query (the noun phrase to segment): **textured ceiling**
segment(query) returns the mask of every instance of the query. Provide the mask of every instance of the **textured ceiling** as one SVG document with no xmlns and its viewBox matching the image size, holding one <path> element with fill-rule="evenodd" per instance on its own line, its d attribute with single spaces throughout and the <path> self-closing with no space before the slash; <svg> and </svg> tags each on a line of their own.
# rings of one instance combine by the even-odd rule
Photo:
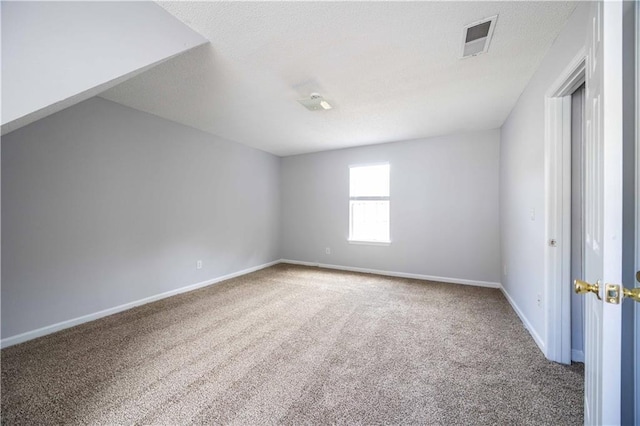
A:
<svg viewBox="0 0 640 426">
<path fill-rule="evenodd" d="M 546 52 L 575 7 L 573 2 L 182 2 L 167 2 L 160 5 L 210 40 L 210 44 L 185 53 L 103 93 L 102 97 L 281 156 L 377 143 L 412 139 L 501 126 Z M 499 14 L 489 53 L 477 57 L 459 60 L 463 25 L 495 14 Z M 334 106 L 333 110 L 313 112 L 307 110 L 295 100 L 319 91 Z"/>
</svg>

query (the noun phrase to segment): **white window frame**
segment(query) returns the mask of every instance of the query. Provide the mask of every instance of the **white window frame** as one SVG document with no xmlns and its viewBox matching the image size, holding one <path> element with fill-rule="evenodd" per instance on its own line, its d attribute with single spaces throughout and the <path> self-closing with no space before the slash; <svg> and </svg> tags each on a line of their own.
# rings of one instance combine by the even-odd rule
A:
<svg viewBox="0 0 640 426">
<path fill-rule="evenodd" d="M 391 192 L 391 188 L 389 187 L 389 196 L 351 196 L 350 191 L 349 192 L 348 214 L 349 228 L 348 240 L 349 244 L 369 245 L 382 246 L 389 246 L 391 243 L 391 204 L 390 200 Z M 352 238 L 353 232 L 353 220 L 351 206 L 351 201 L 359 201 L 357 200 L 376 201 L 389 201 L 389 220 L 388 224 L 389 228 L 389 240 L 386 241 L 382 240 L 372 240 L 354 239 Z M 351 184 L 350 180 L 351 176 L 350 170 L 353 168 L 363 167 L 378 166 L 384 165 L 389 166 L 389 186 L 391 182 L 391 164 L 388 162 L 376 162 L 378 163 L 355 164 L 349 165 L 349 188 Z"/>
</svg>

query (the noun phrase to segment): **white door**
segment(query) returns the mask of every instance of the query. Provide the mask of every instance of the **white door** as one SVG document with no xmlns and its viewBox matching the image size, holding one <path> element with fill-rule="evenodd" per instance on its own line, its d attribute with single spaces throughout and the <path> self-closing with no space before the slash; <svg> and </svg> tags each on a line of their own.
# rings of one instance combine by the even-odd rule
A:
<svg viewBox="0 0 640 426">
<path fill-rule="evenodd" d="M 592 3 L 591 20 L 587 32 L 587 52 L 585 123 L 587 137 L 585 159 L 585 280 L 591 283 L 599 282 L 599 298 L 594 294 L 585 294 L 585 425 L 615 425 L 620 423 L 621 349 L 621 304 L 610 303 L 605 290 L 606 283 L 621 284 L 622 234 L 622 4 L 618 2 L 600 2 Z"/>
</svg>

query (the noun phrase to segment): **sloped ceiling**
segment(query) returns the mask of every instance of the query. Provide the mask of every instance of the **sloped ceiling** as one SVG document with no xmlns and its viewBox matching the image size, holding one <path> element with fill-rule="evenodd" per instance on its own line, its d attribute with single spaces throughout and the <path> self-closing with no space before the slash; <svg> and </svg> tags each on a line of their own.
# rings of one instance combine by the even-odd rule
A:
<svg viewBox="0 0 640 426">
<path fill-rule="evenodd" d="M 212 42 L 162 64 L 103 93 L 105 98 L 282 156 L 331 149 L 433 136 L 474 130 L 496 128 L 502 125 L 535 70 L 575 7 L 572 2 L 177 2 L 167 2 L 160 5 Z M 498 19 L 489 53 L 477 57 L 460 59 L 463 25 L 497 14 Z M 318 91 L 335 106 L 331 111 L 310 112 L 295 101 Z"/>
<path fill-rule="evenodd" d="M 153 2 L 25 2 L 1 1 L 2 21 L 2 135 L 97 94 L 171 57 L 208 41 Z"/>
</svg>

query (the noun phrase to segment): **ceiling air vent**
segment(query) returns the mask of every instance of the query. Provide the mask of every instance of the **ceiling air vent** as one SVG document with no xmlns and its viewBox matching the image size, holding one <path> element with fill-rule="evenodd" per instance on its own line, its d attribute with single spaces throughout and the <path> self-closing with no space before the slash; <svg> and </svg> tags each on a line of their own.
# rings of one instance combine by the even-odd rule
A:
<svg viewBox="0 0 640 426">
<path fill-rule="evenodd" d="M 497 15 L 475 22 L 465 26 L 463 32 L 462 58 L 476 56 L 487 52 L 493 33 L 495 25 L 497 19 Z"/>
</svg>

